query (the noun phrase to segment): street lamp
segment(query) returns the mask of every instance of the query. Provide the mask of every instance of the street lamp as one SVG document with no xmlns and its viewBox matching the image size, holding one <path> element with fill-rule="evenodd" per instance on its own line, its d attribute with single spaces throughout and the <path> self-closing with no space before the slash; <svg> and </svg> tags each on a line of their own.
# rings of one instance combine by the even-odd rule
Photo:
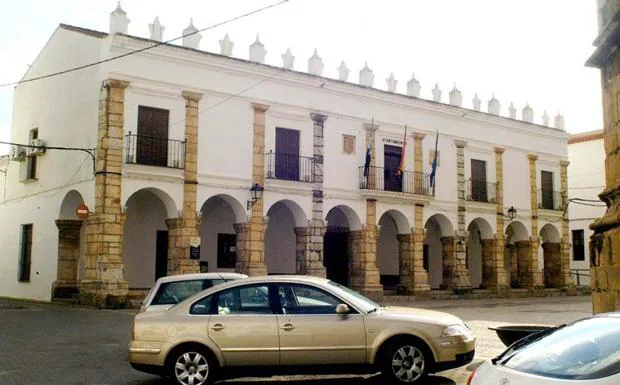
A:
<svg viewBox="0 0 620 385">
<path fill-rule="evenodd" d="M 247 202 L 247 210 L 249 210 L 256 202 L 262 198 L 264 187 L 257 183 L 255 183 L 251 188 L 250 190 L 251 194 L 251 202 L 249 199 Z"/>
<path fill-rule="evenodd" d="M 512 206 L 508 209 L 508 217 L 510 220 L 514 220 L 515 219 L 517 214 L 517 210 Z"/>
</svg>

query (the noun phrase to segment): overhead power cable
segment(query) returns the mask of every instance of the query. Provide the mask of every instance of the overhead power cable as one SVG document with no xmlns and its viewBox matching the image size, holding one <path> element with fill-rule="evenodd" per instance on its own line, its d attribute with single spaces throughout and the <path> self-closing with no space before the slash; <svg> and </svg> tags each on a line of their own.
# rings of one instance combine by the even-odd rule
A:
<svg viewBox="0 0 620 385">
<path fill-rule="evenodd" d="M 85 153 L 89 154 L 93 161 L 93 172 L 96 176 L 97 172 L 95 167 L 96 161 L 95 154 L 96 148 L 82 148 L 74 147 L 52 146 L 37 146 L 29 144 L 23 144 L 11 142 L 0 141 L 0 144 L 8 145 L 13 146 L 17 146 L 27 148 L 39 149 L 50 150 L 77 151 L 85 152 Z M 98 173 L 103 173 L 102 171 Z"/>
<path fill-rule="evenodd" d="M 113 57 L 88 64 L 79 66 L 64 70 L 44 75 L 9 83 L 0 84 L 0 88 L 22 84 L 57 76 L 95 66 L 129 56 L 138 53 L 146 51 L 159 46 L 168 44 L 177 40 L 208 30 L 245 18 L 269 9 L 274 8 L 290 1 L 291 0 L 281 0 L 281 1 L 257 9 L 221 22 L 212 25 L 202 29 L 165 41 L 156 43 L 146 47 Z"/>
</svg>

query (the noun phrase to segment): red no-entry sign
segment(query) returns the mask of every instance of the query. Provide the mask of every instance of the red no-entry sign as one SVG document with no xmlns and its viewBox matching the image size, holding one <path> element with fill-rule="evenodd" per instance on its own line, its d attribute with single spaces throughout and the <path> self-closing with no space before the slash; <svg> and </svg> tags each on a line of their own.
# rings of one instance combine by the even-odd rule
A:
<svg viewBox="0 0 620 385">
<path fill-rule="evenodd" d="M 89 207 L 84 204 L 80 204 L 76 210 L 76 215 L 77 213 L 78 218 L 82 219 L 86 219 L 88 217 L 89 213 Z"/>
</svg>

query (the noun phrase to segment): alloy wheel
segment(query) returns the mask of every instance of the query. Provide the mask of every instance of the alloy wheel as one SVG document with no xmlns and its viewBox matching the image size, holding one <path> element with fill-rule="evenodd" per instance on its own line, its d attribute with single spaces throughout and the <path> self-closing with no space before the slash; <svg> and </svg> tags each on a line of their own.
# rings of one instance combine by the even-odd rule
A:
<svg viewBox="0 0 620 385">
<path fill-rule="evenodd" d="M 185 385 L 202 385 L 206 383 L 209 375 L 209 365 L 205 356 L 197 352 L 186 352 L 178 357 L 175 363 L 174 372 L 175 377 L 180 384 Z"/>
<path fill-rule="evenodd" d="M 418 380 L 423 375 L 425 367 L 425 363 L 424 356 L 420 350 L 414 346 L 410 345 L 402 345 L 393 355 L 391 365 L 393 374 L 399 381 L 407 383 L 412 383 Z"/>
</svg>

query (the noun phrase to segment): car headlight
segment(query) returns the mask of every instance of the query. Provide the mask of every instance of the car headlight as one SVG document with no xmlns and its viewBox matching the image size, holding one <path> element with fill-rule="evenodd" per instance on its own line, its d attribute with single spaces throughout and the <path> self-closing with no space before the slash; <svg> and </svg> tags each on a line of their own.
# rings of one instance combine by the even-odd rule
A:
<svg viewBox="0 0 620 385">
<path fill-rule="evenodd" d="M 451 325 L 445 328 L 442 333 L 442 337 L 462 337 L 466 340 L 473 338 L 473 336 L 467 326 L 463 324 L 457 324 L 455 325 Z"/>
</svg>

